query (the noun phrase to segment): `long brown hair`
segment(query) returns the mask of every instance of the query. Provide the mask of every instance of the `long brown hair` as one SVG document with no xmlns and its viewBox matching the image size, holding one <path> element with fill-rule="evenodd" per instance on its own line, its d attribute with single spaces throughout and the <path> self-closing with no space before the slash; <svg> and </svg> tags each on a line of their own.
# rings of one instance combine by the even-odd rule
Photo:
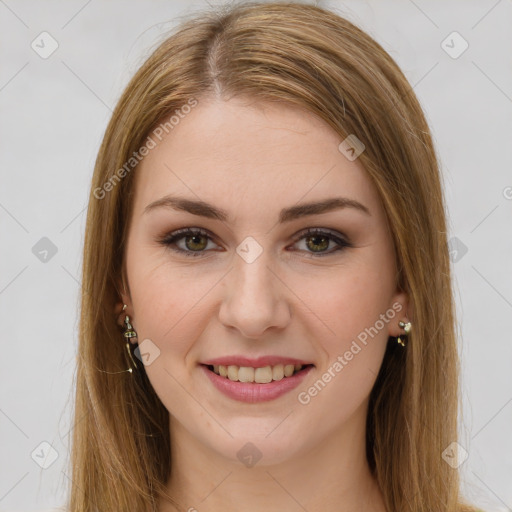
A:
<svg viewBox="0 0 512 512">
<path fill-rule="evenodd" d="M 154 512 L 170 474 L 169 414 L 155 393 L 144 371 L 128 374 L 125 349 L 114 312 L 120 298 L 119 287 L 124 275 L 125 247 L 138 160 L 133 155 L 142 153 L 156 124 L 181 109 L 213 94 L 228 98 L 240 95 L 303 108 L 327 122 L 342 140 L 353 133 L 366 146 L 359 158 L 380 194 L 390 224 L 402 289 L 408 292 L 414 326 L 406 348 L 399 352 L 390 344 L 371 394 L 367 422 L 367 458 L 380 486 L 388 511 L 469 511 L 459 494 L 459 473 L 442 459 L 442 453 L 457 437 L 459 371 L 444 204 L 438 163 L 428 125 L 414 92 L 397 65 L 375 40 L 336 13 L 311 5 L 290 2 L 272 3 L 245 2 L 201 13 L 186 21 L 149 56 L 125 89 L 108 126 L 96 162 L 91 187 L 84 246 L 79 347 L 71 460 L 70 511 Z"/>
</svg>

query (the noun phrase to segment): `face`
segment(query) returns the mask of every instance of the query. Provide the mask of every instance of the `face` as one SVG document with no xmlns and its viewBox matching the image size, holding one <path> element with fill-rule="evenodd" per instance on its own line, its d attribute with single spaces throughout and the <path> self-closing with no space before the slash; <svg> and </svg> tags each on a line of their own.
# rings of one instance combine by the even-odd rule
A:
<svg viewBox="0 0 512 512">
<path fill-rule="evenodd" d="M 171 432 L 185 432 L 205 450 L 236 461 L 238 451 L 249 441 L 263 454 L 262 465 L 284 461 L 319 446 L 358 420 L 363 426 L 368 398 L 382 362 L 388 337 L 400 334 L 398 322 L 406 317 L 406 297 L 396 289 L 396 271 L 392 241 L 379 195 L 358 159 L 351 161 L 338 149 L 342 140 L 331 128 L 307 112 L 293 108 L 233 99 L 228 101 L 203 99 L 152 149 L 139 165 L 126 253 L 127 295 L 123 296 L 146 361 L 144 368 L 155 390 L 171 416 Z M 303 364 L 303 369 L 289 377 L 282 374 L 294 364 Z M 300 206 L 340 199 L 329 208 Z M 199 200 L 210 207 L 193 205 Z"/>
</svg>

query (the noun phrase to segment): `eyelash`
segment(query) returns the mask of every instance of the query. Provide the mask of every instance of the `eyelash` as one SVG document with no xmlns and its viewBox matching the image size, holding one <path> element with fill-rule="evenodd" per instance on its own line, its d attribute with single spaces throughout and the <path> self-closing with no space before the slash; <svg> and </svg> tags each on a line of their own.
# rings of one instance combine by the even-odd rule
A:
<svg viewBox="0 0 512 512">
<path fill-rule="evenodd" d="M 207 237 L 210 241 L 212 238 L 208 232 L 200 228 L 183 228 L 167 235 L 157 240 L 158 242 L 174 251 L 189 257 L 201 257 L 205 254 L 206 250 L 198 251 L 193 251 L 185 250 L 173 247 L 177 241 L 188 236 L 192 236 L 201 235 Z M 323 236 L 337 243 L 339 247 L 328 252 L 320 253 L 316 253 L 310 252 L 308 256 L 314 258 L 327 256 L 344 249 L 353 246 L 349 242 L 331 232 L 316 228 L 310 228 L 299 233 L 294 241 L 294 244 L 301 240 L 310 236 Z"/>
</svg>

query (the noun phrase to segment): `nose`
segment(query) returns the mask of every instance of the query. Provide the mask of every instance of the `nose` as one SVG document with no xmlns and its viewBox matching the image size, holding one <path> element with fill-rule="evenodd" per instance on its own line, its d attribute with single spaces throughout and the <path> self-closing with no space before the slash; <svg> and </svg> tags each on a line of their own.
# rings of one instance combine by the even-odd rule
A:
<svg viewBox="0 0 512 512">
<path fill-rule="evenodd" d="M 280 330 L 286 327 L 290 321 L 291 315 L 291 309 L 289 301 L 290 289 L 284 284 L 283 280 L 271 266 L 268 258 L 264 256 L 267 252 L 263 252 L 255 261 L 249 263 L 236 254 L 234 261 L 234 267 L 225 277 L 223 281 L 223 298 L 219 313 L 219 319 L 224 326 L 231 329 L 236 329 L 243 337 L 254 339 L 262 337 L 268 329 Z"/>
</svg>

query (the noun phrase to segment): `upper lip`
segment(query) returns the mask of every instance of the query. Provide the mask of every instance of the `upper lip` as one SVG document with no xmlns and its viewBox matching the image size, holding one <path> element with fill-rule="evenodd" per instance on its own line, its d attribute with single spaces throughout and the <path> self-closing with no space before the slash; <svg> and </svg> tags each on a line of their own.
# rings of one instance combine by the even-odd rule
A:
<svg viewBox="0 0 512 512">
<path fill-rule="evenodd" d="M 288 364 L 300 364 L 304 366 L 312 363 L 302 360 L 290 357 L 274 356 L 263 356 L 256 358 L 250 358 L 242 356 L 232 355 L 234 356 L 227 356 L 210 359 L 201 363 L 205 365 L 219 365 L 228 366 L 233 365 L 241 367 L 250 367 L 257 368 L 269 366 L 275 366 L 279 364 L 287 365 Z"/>
</svg>

